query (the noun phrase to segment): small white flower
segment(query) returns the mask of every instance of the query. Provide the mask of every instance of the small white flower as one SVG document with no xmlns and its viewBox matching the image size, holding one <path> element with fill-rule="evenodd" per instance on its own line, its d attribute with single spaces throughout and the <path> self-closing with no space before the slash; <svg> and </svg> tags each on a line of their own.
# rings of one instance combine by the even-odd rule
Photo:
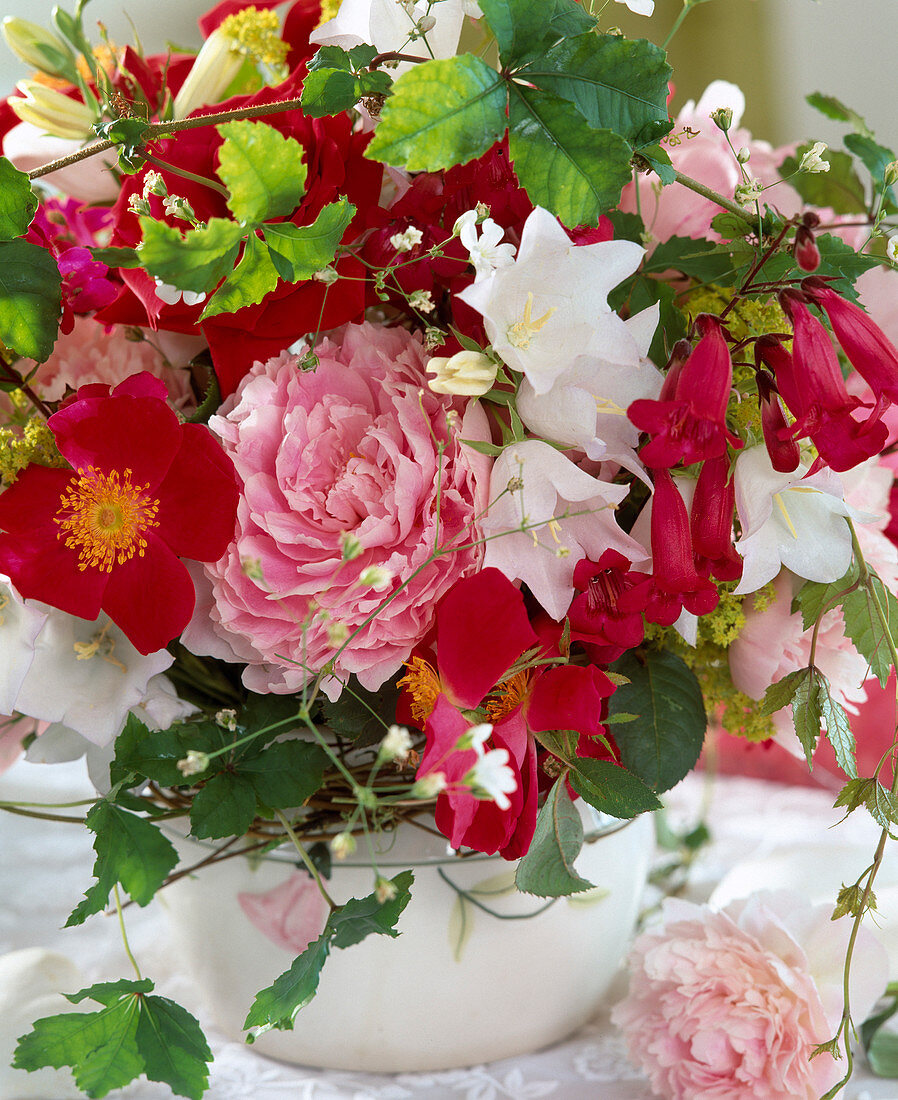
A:
<svg viewBox="0 0 898 1100">
<path fill-rule="evenodd" d="M 435 393 L 469 396 L 481 396 L 490 390 L 495 382 L 498 364 L 480 352 L 463 350 L 450 357 L 432 357 L 425 366 L 427 373 L 435 376 L 427 381 L 429 388 Z"/>
<path fill-rule="evenodd" d="M 155 293 L 158 298 L 168 305 L 174 305 L 182 302 L 189 307 L 197 305 L 205 300 L 207 294 L 188 291 L 183 291 L 155 277 Z"/>
<path fill-rule="evenodd" d="M 651 16 L 654 11 L 654 0 L 616 0 L 616 2 L 625 4 L 630 11 L 636 14 L 646 16 Z"/>
<path fill-rule="evenodd" d="M 445 773 L 441 771 L 432 771 L 418 778 L 411 790 L 410 794 L 412 798 L 430 799 L 435 797 L 447 787 L 447 779 Z"/>
<path fill-rule="evenodd" d="M 435 305 L 430 291 L 418 290 L 412 293 L 408 299 L 410 307 L 423 313 L 430 313 L 434 311 Z"/>
<path fill-rule="evenodd" d="M 337 281 L 340 277 L 338 272 L 331 266 L 327 266 L 312 274 L 313 280 L 329 285 Z"/>
<path fill-rule="evenodd" d="M 159 173 L 154 170 L 149 170 L 144 179 L 142 194 L 144 199 L 149 199 L 150 195 L 165 196 L 168 194 L 167 187 L 163 178 Z"/>
<path fill-rule="evenodd" d="M 394 234 L 390 237 L 390 245 L 398 252 L 408 252 L 420 245 L 423 238 L 423 234 L 421 230 L 415 227 L 408 227 L 405 231 Z"/>
<path fill-rule="evenodd" d="M 407 761 L 412 745 L 412 738 L 408 729 L 394 724 L 390 726 L 386 735 L 381 742 L 378 755 L 381 760 L 388 760 L 403 764 Z"/>
<path fill-rule="evenodd" d="M 360 572 L 359 579 L 359 584 L 365 587 L 369 587 L 376 591 L 384 591 L 390 586 L 394 578 L 393 571 L 381 566 L 370 566 Z"/>
<path fill-rule="evenodd" d="M 746 182 L 736 187 L 735 192 L 735 201 L 743 205 L 757 201 L 763 190 L 763 185 L 759 179 L 749 176 Z"/>
<path fill-rule="evenodd" d="M 517 781 L 513 771 L 509 764 L 510 756 L 507 749 L 499 748 L 488 751 L 479 757 L 475 765 L 464 777 L 464 783 L 479 797 L 484 797 L 494 801 L 500 810 L 508 810 L 511 804 L 507 795 L 517 790 Z"/>
<path fill-rule="evenodd" d="M 189 750 L 186 757 L 177 762 L 177 766 L 178 770 L 185 778 L 200 774 L 208 769 L 210 761 L 207 753 L 196 750 Z"/>
<path fill-rule="evenodd" d="M 474 750 L 479 759 L 484 756 L 484 745 L 493 732 L 493 725 L 489 723 L 482 723 L 470 727 L 459 739 L 455 747 L 456 751 Z"/>
<path fill-rule="evenodd" d="M 822 153 L 828 148 L 825 142 L 816 142 L 803 156 L 799 165 L 799 170 L 811 173 L 823 173 L 830 171 L 830 163 L 822 158 Z"/>
<path fill-rule="evenodd" d="M 338 860 L 343 860 L 355 852 L 357 845 L 354 837 L 350 832 L 344 831 L 333 837 L 330 843 L 332 854 Z"/>
<path fill-rule="evenodd" d="M 236 731 L 237 727 L 237 716 L 236 711 L 232 708 L 225 708 L 217 712 L 215 716 L 215 720 L 218 725 L 232 732 Z"/>
<path fill-rule="evenodd" d="M 478 238 L 478 211 L 474 209 L 465 212 L 456 221 L 453 232 L 459 236 L 462 243 L 468 251 L 471 263 L 475 266 L 475 282 L 489 277 L 497 269 L 511 265 L 514 261 L 516 247 L 509 243 L 501 243 L 505 230 L 491 219 L 487 217 L 480 223 L 480 234 Z"/>
<path fill-rule="evenodd" d="M 378 875 L 375 882 L 375 895 L 378 901 L 382 905 L 396 897 L 397 889 L 393 882 Z"/>
<path fill-rule="evenodd" d="M 894 235 L 889 238 L 886 249 L 888 259 L 894 264 L 898 264 L 898 235 Z"/>
<path fill-rule="evenodd" d="M 149 216 L 151 212 L 148 202 L 143 198 L 136 194 L 131 194 L 128 200 L 128 209 L 133 213 L 137 215 Z"/>
</svg>

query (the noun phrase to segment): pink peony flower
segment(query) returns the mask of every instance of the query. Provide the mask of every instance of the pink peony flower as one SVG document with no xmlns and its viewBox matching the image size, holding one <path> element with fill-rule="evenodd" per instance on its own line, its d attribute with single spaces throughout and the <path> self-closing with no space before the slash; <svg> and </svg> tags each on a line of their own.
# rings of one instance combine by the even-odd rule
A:
<svg viewBox="0 0 898 1100">
<path fill-rule="evenodd" d="M 300 371 L 297 358 L 287 353 L 255 366 L 211 423 L 246 486 L 239 505 L 237 535 L 222 560 L 195 572 L 199 605 L 183 641 L 194 652 L 247 663 L 245 686 L 259 692 L 293 693 L 337 654 L 333 626 L 359 632 L 337 656 L 335 674 L 323 687 L 336 698 L 348 673 L 355 673 L 365 688 L 376 689 L 401 666 L 430 627 L 436 603 L 458 578 L 477 570 L 483 556 L 473 521 L 485 509 L 490 461 L 462 445 L 459 439 L 486 439 L 486 414 L 470 402 L 458 427 L 449 427 L 446 415 L 460 404 L 427 389 L 422 343 L 403 329 L 350 324 L 315 348 L 320 362 L 314 372 Z M 386 568 L 391 576 L 385 588 L 364 587 L 359 578 L 370 567 Z M 426 564 L 436 547 L 455 543 L 468 547 Z M 344 547 L 350 537 L 361 545 L 359 556 L 344 561 Z M 367 625 L 362 624 L 392 595 L 390 600 Z M 441 467 L 437 440 L 445 446 Z"/>
<path fill-rule="evenodd" d="M 732 903 L 719 912 L 676 899 L 665 901 L 662 927 L 644 933 L 634 943 L 629 962 L 631 977 L 628 997 L 613 1010 L 612 1021 L 624 1031 L 631 1057 L 648 1074 L 654 1093 L 669 1100 L 816 1100 L 841 1077 L 843 1064 L 825 1052 L 810 1060 L 813 1047 L 832 1038 L 842 1013 L 842 968 L 850 927 L 847 921 L 831 923 L 831 906 L 812 907 L 803 896 L 787 892 L 764 892 Z M 888 966 L 885 950 L 867 928 L 860 929 L 852 962 L 850 997 L 853 1019 L 863 1020 L 885 988 Z"/>
</svg>

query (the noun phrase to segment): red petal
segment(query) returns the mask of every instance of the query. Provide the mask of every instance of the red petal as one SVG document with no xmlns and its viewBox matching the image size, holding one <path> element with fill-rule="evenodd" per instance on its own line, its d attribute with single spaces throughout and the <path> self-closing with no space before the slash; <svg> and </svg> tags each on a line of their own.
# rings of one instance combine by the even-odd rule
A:
<svg viewBox="0 0 898 1100">
<path fill-rule="evenodd" d="M 181 429 L 181 447 L 161 485 L 154 492 L 160 503 L 158 532 L 175 554 L 200 561 L 216 561 L 221 558 L 234 536 L 237 504 L 239 495 L 233 464 L 206 428 L 199 425 L 184 425 Z"/>
<path fill-rule="evenodd" d="M 593 734 L 601 728 L 602 700 L 613 693 L 614 688 L 609 679 L 593 666 L 584 667 L 568 665 L 549 669 L 540 675 L 535 682 L 527 711 L 527 723 L 534 731 L 557 730 L 574 730 L 582 733 Z"/>
<path fill-rule="evenodd" d="M 164 402 L 168 400 L 168 391 L 163 381 L 147 371 L 143 371 L 128 377 L 111 391 L 116 396 L 151 397 Z M 80 389 L 78 395 L 79 399 L 81 395 Z"/>
<path fill-rule="evenodd" d="M 148 397 L 111 396 L 100 400 L 77 400 L 53 415 L 49 421 L 61 453 L 77 470 L 94 466 L 103 472 L 132 470 L 132 483 L 139 485 L 148 484 L 153 491 L 164 478 L 180 446 L 180 426 L 175 414 L 163 401 Z"/>
<path fill-rule="evenodd" d="M 437 611 L 438 660 L 441 680 L 449 689 L 454 701 L 464 707 L 476 708 L 525 650 L 537 643 L 538 639 L 529 622 L 521 593 L 498 569 L 488 568 L 475 575 L 457 582 L 441 601 Z"/>
<path fill-rule="evenodd" d="M 72 478 L 72 470 L 52 469 L 32 463 L 22 472 L 14 483 L 0 494 L 0 528 L 8 532 L 30 535 L 44 528 L 55 538 L 57 529 L 51 519 L 59 509 L 61 498 Z"/>
<path fill-rule="evenodd" d="M 186 569 L 165 543 L 151 532 L 145 532 L 148 545 L 144 557 L 134 557 L 124 565 L 116 567 L 110 575 L 102 605 L 103 609 L 123 631 L 138 651 L 145 655 L 160 650 L 181 633 L 191 618 L 195 603 L 195 592 L 193 583 Z"/>
<path fill-rule="evenodd" d="M 31 535 L 0 535 L 0 572 L 5 573 L 22 596 L 37 600 L 84 619 L 95 620 L 99 614 L 109 575 L 96 569 L 78 570 L 78 556 L 54 535 L 48 538 L 46 532 L 37 532 Z"/>
</svg>

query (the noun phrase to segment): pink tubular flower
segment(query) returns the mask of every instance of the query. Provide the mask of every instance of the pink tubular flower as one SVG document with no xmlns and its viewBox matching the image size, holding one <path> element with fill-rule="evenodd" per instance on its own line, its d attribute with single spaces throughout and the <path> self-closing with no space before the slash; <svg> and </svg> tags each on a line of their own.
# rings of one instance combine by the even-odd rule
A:
<svg viewBox="0 0 898 1100">
<path fill-rule="evenodd" d="M 742 561 L 734 547 L 735 484 L 730 474 L 729 458 L 724 454 L 704 462 L 697 483 L 690 514 L 690 523 L 694 550 L 700 571 L 708 571 L 721 581 L 735 580 L 742 575 Z"/>
<path fill-rule="evenodd" d="M 458 578 L 480 566 L 483 550 L 477 543 L 475 516 L 485 509 L 490 460 L 466 448 L 459 440 L 486 437 L 485 413 L 471 403 L 457 429 L 450 427 L 448 415 L 458 404 L 427 389 L 422 343 L 403 329 L 364 324 L 345 327 L 316 347 L 319 364 L 313 373 L 301 371 L 296 356 L 285 354 L 255 366 L 210 422 L 246 486 L 239 505 L 236 536 L 222 558 L 197 577 L 202 603 L 185 635 L 185 644 L 194 652 L 246 663 L 244 682 L 254 692 L 294 692 L 336 656 L 335 676 L 323 688 L 335 698 L 350 672 L 372 691 L 398 670 L 431 626 L 434 605 Z M 367 588 L 360 579 L 371 566 L 390 573 L 388 589 Z M 345 634 L 358 631 L 337 656 L 333 626 Z M 428 562 L 436 548 L 458 542 L 463 548 Z M 358 545 L 359 554 L 346 559 L 347 540 Z"/>
<path fill-rule="evenodd" d="M 660 400 L 641 399 L 632 403 L 627 410 L 628 417 L 636 427 L 654 437 L 639 453 L 647 467 L 670 468 L 682 460 L 686 465 L 726 453 L 727 443 L 737 448 L 743 444 L 726 426 L 725 417 L 732 386 L 732 362 L 719 318 L 702 314 L 695 322 L 703 335 L 683 366 L 677 372 L 673 386 L 665 385 Z"/>
<path fill-rule="evenodd" d="M 75 399 L 48 419 L 59 451 L 72 466 L 66 470 L 31 464 L 0 497 L 0 565 L 23 597 L 36 599 L 81 618 L 95 620 L 103 609 L 143 655 L 158 651 L 181 632 L 191 617 L 195 598 L 190 576 L 178 557 L 215 561 L 232 538 L 238 493 L 232 465 L 204 426 L 181 423 L 166 403 L 166 387 L 146 372 L 131 377 L 111 391 L 100 383 L 81 387 Z"/>
<path fill-rule="evenodd" d="M 419 778 L 438 771 L 444 773 L 449 785 L 438 798 L 435 815 L 437 825 L 454 847 L 465 846 L 489 853 L 498 851 L 507 859 L 518 858 L 528 850 L 537 816 L 537 747 L 531 732 L 559 729 L 579 731 L 587 740 L 605 732 L 600 720 L 602 701 L 614 691 L 610 680 L 594 666 L 535 666 L 507 675 L 525 653 L 543 648 L 528 618 L 522 595 L 498 569 L 488 568 L 456 583 L 441 601 L 436 614 L 436 661 L 414 657 L 402 682 L 405 693 L 400 705 L 400 721 L 407 710 L 412 722 L 424 728 L 428 743 L 418 772 Z M 472 724 L 467 712 L 482 710 L 491 724 L 490 746 L 507 751 L 517 786 L 506 806 L 478 799 L 462 781 L 477 760 L 474 748 L 456 748 Z M 477 627 L 484 622 L 491 624 L 488 632 Z"/>
<path fill-rule="evenodd" d="M 617 605 L 624 611 L 644 610 L 646 619 L 663 625 L 672 625 L 679 617 L 684 608 L 692 614 L 701 615 L 712 611 L 718 602 L 718 592 L 715 584 L 698 573 L 695 566 L 689 520 L 685 504 L 668 470 L 656 470 L 651 514 L 651 543 L 653 559 L 653 574 L 621 595 Z"/>
<path fill-rule="evenodd" d="M 842 297 L 820 279 L 806 279 L 801 286 L 826 313 L 834 333 L 850 362 L 870 386 L 877 398 L 885 397 L 892 403 L 898 403 L 898 352 L 892 343 L 864 310 Z"/>
<path fill-rule="evenodd" d="M 635 941 L 629 961 L 630 987 L 627 998 L 613 1009 L 612 1021 L 624 1031 L 631 1058 L 642 1066 L 656 1095 L 667 1100 L 816 1100 L 841 1078 L 842 1064 L 826 1052 L 810 1058 L 816 1046 L 829 1040 L 838 1029 L 842 1010 L 842 966 L 850 929 L 848 922 L 831 923 L 831 906 L 812 907 L 802 895 L 785 892 L 764 892 L 733 902 L 720 912 L 673 898 L 664 902 L 662 927 L 646 932 Z M 852 963 L 850 1001 L 853 1015 L 863 1020 L 885 987 L 888 965 L 885 950 L 865 926 L 857 939 Z"/>
</svg>

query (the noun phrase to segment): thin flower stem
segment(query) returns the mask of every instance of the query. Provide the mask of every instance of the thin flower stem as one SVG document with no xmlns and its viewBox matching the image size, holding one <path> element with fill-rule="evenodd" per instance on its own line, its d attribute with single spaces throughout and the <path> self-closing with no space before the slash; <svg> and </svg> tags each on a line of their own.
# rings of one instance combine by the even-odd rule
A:
<svg viewBox="0 0 898 1100">
<path fill-rule="evenodd" d="M 329 895 L 318 870 L 306 852 L 289 822 L 280 810 L 275 810 L 276 816 L 289 837 L 306 868 L 312 876 L 322 896 L 332 912 L 336 910 L 338 906 Z"/>
<path fill-rule="evenodd" d="M 44 402 L 31 388 L 26 382 L 23 376 L 10 365 L 6 363 L 0 357 L 0 370 L 7 381 L 16 383 L 18 389 L 22 391 L 36 409 L 47 419 L 52 414 L 52 410 Z"/>
<path fill-rule="evenodd" d="M 117 882 L 113 887 L 116 909 L 123 943 L 126 954 L 134 969 L 138 980 L 142 980 L 142 974 L 130 947 L 124 920 L 121 900 Z"/>
<path fill-rule="evenodd" d="M 157 167 L 214 190 L 226 198 L 230 198 L 230 193 L 226 187 L 211 178 L 200 175 L 174 165 L 144 151 L 141 156 L 149 163 Z"/>
<path fill-rule="evenodd" d="M 83 825 L 86 819 L 83 817 L 74 817 L 44 813 L 20 808 L 13 804 L 0 802 L 0 810 L 13 814 L 38 819 L 59 822 L 77 823 Z"/>
<path fill-rule="evenodd" d="M 752 225 L 757 219 L 755 212 L 738 204 L 696 180 L 675 169 L 676 175 L 676 182 L 682 185 L 742 218 Z"/>
</svg>

